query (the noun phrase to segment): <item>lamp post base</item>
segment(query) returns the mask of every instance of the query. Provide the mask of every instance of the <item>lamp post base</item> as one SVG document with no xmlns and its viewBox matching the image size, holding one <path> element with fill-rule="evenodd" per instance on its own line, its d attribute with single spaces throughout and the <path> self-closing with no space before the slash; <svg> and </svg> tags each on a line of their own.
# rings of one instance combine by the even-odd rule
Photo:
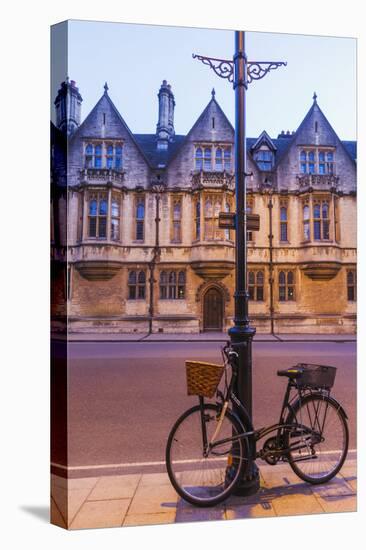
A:
<svg viewBox="0 0 366 550">
<path fill-rule="evenodd" d="M 249 431 L 253 431 L 252 412 L 252 342 L 256 329 L 247 324 L 243 326 L 235 326 L 230 328 L 228 332 L 232 343 L 238 354 L 238 373 L 236 385 L 234 392 L 237 396 L 245 408 L 244 409 L 233 402 L 233 408 L 234 412 L 239 418 L 243 425 L 245 430 Z M 250 437 L 248 441 L 249 446 L 248 467 L 246 474 L 240 481 L 234 492 L 235 495 L 242 496 L 249 496 L 254 494 L 260 489 L 260 482 L 259 469 L 255 463 L 256 451 L 254 438 Z M 226 473 L 230 476 L 230 472 Z"/>
<path fill-rule="evenodd" d="M 241 479 L 239 484 L 236 487 L 233 493 L 236 496 L 250 496 L 257 493 L 260 488 L 260 480 L 259 469 L 253 461 L 250 466 L 251 471 L 247 472 L 245 476 Z"/>
</svg>

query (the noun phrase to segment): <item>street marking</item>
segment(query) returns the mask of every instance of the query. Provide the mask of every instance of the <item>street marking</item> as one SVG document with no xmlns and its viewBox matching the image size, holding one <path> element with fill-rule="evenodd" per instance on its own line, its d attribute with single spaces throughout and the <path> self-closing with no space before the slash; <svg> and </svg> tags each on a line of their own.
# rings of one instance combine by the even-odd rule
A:
<svg viewBox="0 0 366 550">
<path fill-rule="evenodd" d="M 140 462 L 130 463 L 108 464 L 99 465 L 83 466 L 67 466 L 53 462 L 51 462 L 51 466 L 66 470 L 91 470 L 119 468 L 135 467 L 158 466 L 166 465 L 166 461 L 157 461 L 155 462 Z M 185 460 L 176 461 L 177 464 L 185 464 L 194 463 L 199 461 L 199 459 L 187 459 Z M 341 452 L 341 449 L 337 450 L 333 450 L 320 452 L 319 454 L 331 454 Z M 347 453 L 356 453 L 358 449 L 349 449 Z M 224 460 L 221 458 L 214 458 L 210 460 L 215 461 Z"/>
</svg>

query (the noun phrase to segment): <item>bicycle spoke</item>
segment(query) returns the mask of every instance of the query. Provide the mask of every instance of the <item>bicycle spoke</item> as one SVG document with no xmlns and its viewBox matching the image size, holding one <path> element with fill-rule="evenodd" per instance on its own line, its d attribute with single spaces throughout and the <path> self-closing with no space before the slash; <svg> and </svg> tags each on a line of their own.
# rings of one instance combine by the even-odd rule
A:
<svg viewBox="0 0 366 550">
<path fill-rule="evenodd" d="M 222 500 L 227 496 L 237 480 L 245 463 L 243 450 L 245 446 L 241 441 L 235 443 L 235 450 L 233 454 L 233 445 L 231 438 L 239 433 L 240 427 L 232 416 L 227 413 L 223 418 L 219 433 L 212 452 L 208 449 L 208 454 L 204 452 L 202 441 L 202 434 L 201 411 L 197 407 L 190 410 L 178 420 L 168 441 L 167 452 L 167 469 L 173 485 L 181 496 L 190 502 L 199 505 L 211 505 Z M 213 405 L 205 405 L 205 428 L 207 435 L 207 441 L 211 441 L 213 436 L 217 430 L 219 415 L 215 414 L 218 409 Z M 230 455 L 231 459 L 230 478 L 228 476 L 228 459 Z"/>
<path fill-rule="evenodd" d="M 304 398 L 300 401 L 292 421 L 306 426 L 316 434 L 319 434 L 319 438 L 302 434 L 297 435 L 298 427 L 292 432 L 295 436 L 289 435 L 292 449 L 289 455 L 289 462 L 295 472 L 304 480 L 314 483 L 318 483 L 329 480 L 338 472 L 344 461 L 348 446 L 348 429 L 343 417 L 332 401 L 325 396 L 311 395 Z M 293 448 L 296 446 L 301 448 Z"/>
</svg>

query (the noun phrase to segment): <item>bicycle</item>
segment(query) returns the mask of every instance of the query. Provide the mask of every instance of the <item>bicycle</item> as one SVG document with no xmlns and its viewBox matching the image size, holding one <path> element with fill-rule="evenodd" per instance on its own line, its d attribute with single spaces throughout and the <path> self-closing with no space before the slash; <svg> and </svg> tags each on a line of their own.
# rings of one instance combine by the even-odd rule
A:
<svg viewBox="0 0 366 550">
<path fill-rule="evenodd" d="M 227 343 L 222 349 L 223 365 L 186 360 L 188 394 L 199 396 L 199 404 L 185 411 L 174 424 L 168 437 L 166 449 L 166 467 L 171 483 L 179 495 L 188 502 L 197 506 L 213 506 L 224 500 L 233 493 L 248 469 L 248 461 L 259 458 L 274 466 L 280 461 L 287 462 L 298 477 L 312 484 L 325 483 L 334 477 L 341 468 L 347 456 L 349 437 L 346 411 L 330 394 L 336 375 L 336 367 L 301 363 L 285 370 L 279 370 L 276 374 L 288 378 L 279 420 L 276 424 L 256 430 L 252 426 L 247 411 L 234 392 L 235 382 L 238 372 L 238 349 L 243 343 L 235 344 Z M 266 439 L 260 451 L 255 451 L 257 442 L 273 432 L 277 433 Z M 218 389 L 223 373 L 225 381 L 223 392 Z M 212 398 L 216 396 L 216 403 L 206 403 L 203 398 Z M 231 367 L 231 377 L 228 382 L 228 373 Z M 242 420 L 237 415 L 239 409 Z"/>
</svg>

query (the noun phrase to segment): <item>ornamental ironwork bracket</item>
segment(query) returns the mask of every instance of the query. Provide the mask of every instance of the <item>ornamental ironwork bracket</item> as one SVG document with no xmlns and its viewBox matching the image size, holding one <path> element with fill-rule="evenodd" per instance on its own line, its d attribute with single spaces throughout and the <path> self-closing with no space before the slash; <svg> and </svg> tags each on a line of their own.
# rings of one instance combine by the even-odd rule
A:
<svg viewBox="0 0 366 550">
<path fill-rule="evenodd" d="M 196 54 L 192 54 L 192 57 L 197 59 L 214 70 L 217 75 L 222 78 L 228 79 L 229 82 L 233 83 L 234 79 L 234 61 L 207 57 Z M 255 62 L 249 61 L 246 63 L 247 67 L 247 83 L 250 83 L 254 80 L 261 80 L 269 71 L 274 70 L 282 66 L 286 66 L 288 62 L 261 61 Z"/>
</svg>

